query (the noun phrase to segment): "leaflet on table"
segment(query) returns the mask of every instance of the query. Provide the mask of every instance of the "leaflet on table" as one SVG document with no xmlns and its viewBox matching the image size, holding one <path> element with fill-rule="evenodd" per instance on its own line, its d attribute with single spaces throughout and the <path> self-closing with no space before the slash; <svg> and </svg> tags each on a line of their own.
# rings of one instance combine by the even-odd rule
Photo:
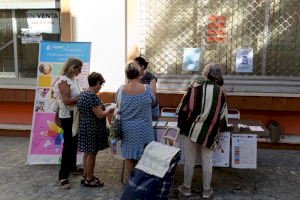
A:
<svg viewBox="0 0 300 200">
<path fill-rule="evenodd" d="M 177 122 L 168 122 L 167 126 L 169 127 L 170 126 L 177 127 Z"/>
<path fill-rule="evenodd" d="M 248 126 L 251 131 L 264 131 L 264 129 L 260 126 Z"/>
<path fill-rule="evenodd" d="M 232 134 L 232 168 L 241 168 L 256 169 L 257 167 L 257 135 L 255 134 Z"/>
<path fill-rule="evenodd" d="M 158 127 L 165 127 L 166 123 L 166 121 L 158 121 L 156 125 Z"/>
<path fill-rule="evenodd" d="M 218 147 L 214 150 L 213 157 L 213 166 L 222 167 L 229 167 L 230 147 L 230 132 L 220 132 L 219 135 L 219 142 Z M 184 151 L 185 153 L 184 139 L 186 139 L 187 138 L 183 135 L 181 135 L 181 159 L 180 164 L 185 164 L 185 156 Z M 198 143 L 197 154 L 195 165 L 200 165 L 202 164 L 201 153 L 201 144 L 200 146 Z"/>
<path fill-rule="evenodd" d="M 152 126 L 154 127 L 157 123 L 157 121 L 152 121 Z"/>
</svg>

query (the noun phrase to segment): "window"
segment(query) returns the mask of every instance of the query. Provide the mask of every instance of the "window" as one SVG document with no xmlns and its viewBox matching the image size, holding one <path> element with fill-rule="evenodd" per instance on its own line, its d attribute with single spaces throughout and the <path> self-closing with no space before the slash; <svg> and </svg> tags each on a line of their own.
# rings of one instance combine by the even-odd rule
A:
<svg viewBox="0 0 300 200">
<path fill-rule="evenodd" d="M 7 77 L 14 78 L 15 76 L 14 58 L 13 37 L 13 30 L 12 15 L 12 11 L 8 10 L 0 10 L 0 62 L 0 77 Z"/>
<path fill-rule="evenodd" d="M 2 33 L 0 36 L 0 78 L 36 78 L 37 74 L 37 70 L 39 53 L 39 48 L 38 39 L 50 41 L 60 41 L 60 33 L 48 33 L 35 31 L 34 29 L 29 29 L 31 28 L 28 23 L 29 20 L 28 11 L 36 11 L 34 10 L 21 9 L 19 10 L 0 10 L 0 28 Z M 26 34 L 32 40 L 23 41 L 22 36 L 24 40 L 24 32 L 30 30 Z M 49 9 L 43 10 L 39 9 L 38 11 L 52 11 Z M 58 17 L 58 23 L 60 23 L 60 13 Z M 55 11 L 59 13 L 59 10 L 53 10 Z M 16 32 L 15 38 L 13 33 Z M 38 23 L 37 25 L 34 27 L 38 27 Z"/>
</svg>

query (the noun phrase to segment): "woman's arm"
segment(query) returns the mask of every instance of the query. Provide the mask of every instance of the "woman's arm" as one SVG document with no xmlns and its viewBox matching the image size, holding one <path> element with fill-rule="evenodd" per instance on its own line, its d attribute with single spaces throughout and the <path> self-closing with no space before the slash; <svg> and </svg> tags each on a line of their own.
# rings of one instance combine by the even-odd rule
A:
<svg viewBox="0 0 300 200">
<path fill-rule="evenodd" d="M 150 86 L 152 90 L 154 95 L 156 95 L 156 79 L 154 79 L 150 82 Z"/>
<path fill-rule="evenodd" d="M 67 81 L 62 81 L 62 82 L 58 84 L 58 88 L 63 102 L 65 105 L 72 105 L 77 104 L 78 97 L 77 97 L 70 99 L 70 94 L 71 92 L 70 85 L 67 84 Z"/>
<path fill-rule="evenodd" d="M 92 109 L 94 113 L 97 117 L 97 118 L 102 119 L 106 117 L 109 113 L 113 113 L 115 109 L 116 108 L 110 108 L 104 111 L 103 110 L 101 106 L 102 105 L 99 105 L 92 108 Z"/>
</svg>

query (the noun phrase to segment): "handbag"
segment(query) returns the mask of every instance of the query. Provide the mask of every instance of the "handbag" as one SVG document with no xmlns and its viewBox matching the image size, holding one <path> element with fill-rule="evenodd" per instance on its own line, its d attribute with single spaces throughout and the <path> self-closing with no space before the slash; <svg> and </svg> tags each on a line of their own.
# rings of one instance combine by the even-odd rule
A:
<svg viewBox="0 0 300 200">
<path fill-rule="evenodd" d="M 80 113 L 77 106 L 76 106 L 73 111 L 73 119 L 72 130 L 72 134 L 74 138 L 77 134 L 78 136 L 79 131 L 79 127 Z"/>
<path fill-rule="evenodd" d="M 59 117 L 59 111 L 60 107 L 59 104 L 58 104 L 55 115 L 55 122 L 58 127 L 62 128 L 61 121 L 61 119 Z"/>
<path fill-rule="evenodd" d="M 79 125 L 80 117 L 80 113 L 77 106 L 76 106 L 73 111 L 73 120 L 72 129 L 72 133 L 73 137 L 77 136 L 79 133 Z M 77 83 L 76 81 L 79 92 L 83 92 L 80 89 L 80 88 L 78 84 L 78 81 Z"/>
<path fill-rule="evenodd" d="M 73 111 L 73 115 L 72 132 L 72 136 L 74 137 L 78 135 L 79 131 L 80 112 L 79 111 L 77 106 L 76 106 Z M 61 121 L 59 117 L 59 104 L 58 107 L 56 111 L 55 119 L 55 123 L 58 124 L 56 125 L 62 128 L 61 125 Z M 66 104 L 65 106 L 72 116 L 72 113 L 68 108 Z M 77 82 L 77 86 L 80 93 L 81 92 L 78 83 Z M 62 98 L 60 97 L 59 93 L 57 93 L 59 98 L 63 102 Z"/>
<path fill-rule="evenodd" d="M 120 85 L 122 86 L 120 87 L 117 99 L 117 104 L 111 121 L 110 134 L 110 140 L 118 140 L 122 139 L 121 126 L 121 97 L 123 96 L 121 96 L 123 88 L 124 85 Z"/>
</svg>

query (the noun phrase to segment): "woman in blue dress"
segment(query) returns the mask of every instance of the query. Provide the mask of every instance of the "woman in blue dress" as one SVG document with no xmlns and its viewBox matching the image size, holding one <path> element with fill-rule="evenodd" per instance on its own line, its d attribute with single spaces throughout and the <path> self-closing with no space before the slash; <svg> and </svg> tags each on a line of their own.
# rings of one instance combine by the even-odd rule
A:
<svg viewBox="0 0 300 200">
<path fill-rule="evenodd" d="M 121 110 L 122 144 L 122 155 L 126 160 L 126 168 L 129 174 L 134 169 L 136 161 L 140 159 L 142 155 L 145 144 L 147 144 L 154 140 L 154 137 L 152 123 L 152 104 L 156 102 L 156 98 L 154 95 L 150 86 L 146 84 L 141 84 L 140 67 L 135 63 L 128 63 L 125 69 L 125 73 L 128 80 L 128 84 L 125 84 L 122 91 L 119 89 L 116 96 L 117 98 L 119 92 L 122 92 L 121 97 Z"/>
</svg>

